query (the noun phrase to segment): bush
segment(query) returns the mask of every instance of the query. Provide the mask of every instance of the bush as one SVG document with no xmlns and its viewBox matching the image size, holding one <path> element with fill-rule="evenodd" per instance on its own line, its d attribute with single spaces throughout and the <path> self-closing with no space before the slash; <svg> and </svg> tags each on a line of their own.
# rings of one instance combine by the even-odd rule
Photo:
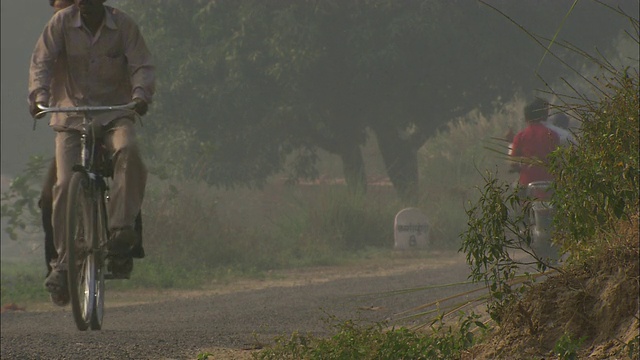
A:
<svg viewBox="0 0 640 360">
<path fill-rule="evenodd" d="M 479 197 L 472 189 L 482 184 L 484 171 L 488 169 L 506 174 L 507 166 L 506 158 L 508 142 L 502 138 L 510 128 L 516 130 L 524 125 L 519 110 L 524 102 L 516 97 L 512 102 L 496 107 L 497 110 L 490 114 L 484 114 L 474 111 L 455 121 L 448 123 L 447 128 L 430 138 L 420 150 L 419 156 L 421 187 L 423 194 L 420 204 L 430 218 L 434 232 L 434 242 L 439 248 L 456 249 L 460 246 L 459 236 L 466 228 L 467 217 L 465 210 L 466 203 L 475 202 Z"/>
<path fill-rule="evenodd" d="M 371 325 L 361 325 L 351 321 L 347 321 L 333 325 L 335 335 L 325 339 L 317 338 L 311 335 L 302 335 L 296 332 L 289 337 L 283 336 L 276 338 L 276 344 L 255 354 L 254 358 L 263 360 L 288 359 L 322 360 L 363 359 L 389 360 L 402 359 L 450 359 L 459 357 L 461 351 L 472 346 L 476 340 L 471 330 L 473 326 L 484 327 L 475 314 L 467 315 L 460 315 L 458 327 L 445 326 L 443 322 L 437 321 L 432 324 L 430 333 L 414 331 L 403 327 L 388 329 L 385 323 L 378 323 Z"/>
<path fill-rule="evenodd" d="M 581 242 L 594 237 L 597 233 L 615 231 L 618 219 L 627 219 L 638 211 L 638 154 L 639 144 L 638 140 L 639 128 L 638 114 L 639 104 L 638 74 L 636 69 L 635 73 L 623 72 L 607 81 L 599 101 L 573 107 L 582 125 L 582 132 L 577 145 L 557 152 L 552 161 L 552 170 L 557 176 L 554 203 L 558 209 L 556 222 L 571 236 L 572 242 Z"/>
<path fill-rule="evenodd" d="M 556 210 L 554 243 L 561 244 L 565 251 L 569 251 L 572 259 L 579 259 L 603 246 L 620 227 L 620 221 L 630 222 L 638 212 L 638 135 L 639 131 L 638 70 L 632 74 L 628 71 L 614 74 L 605 84 L 598 99 L 562 108 L 576 113 L 583 126 L 575 145 L 559 149 L 551 156 L 551 172 L 557 177 L 551 202 Z M 522 219 L 514 218 L 509 212 L 519 200 L 508 192 L 508 184 L 502 183 L 489 176 L 478 202 L 467 212 L 469 226 L 464 235 L 464 243 L 460 250 L 466 252 L 474 280 L 486 282 L 492 296 L 488 306 L 493 319 L 500 320 L 500 310 L 520 297 L 522 290 L 514 293 L 511 282 L 520 267 L 509 252 L 513 250 L 526 250 L 531 242 L 526 227 L 524 233 L 518 224 Z M 539 270 L 545 270 L 546 266 L 540 259 L 535 258 Z"/>
<path fill-rule="evenodd" d="M 154 180 L 145 200 L 144 217 L 144 239 L 149 261 L 160 265 L 216 274 L 230 271 L 238 273 L 254 273 L 267 270 L 299 266 L 335 264 L 340 259 L 369 248 L 391 248 L 393 241 L 393 230 L 392 221 L 396 209 L 392 206 L 363 196 L 347 195 L 346 189 L 316 188 L 305 188 L 302 195 L 296 195 L 294 189 L 281 186 L 276 194 L 273 188 L 268 192 L 244 190 L 224 191 L 214 189 L 203 183 L 184 182 L 178 185 Z M 269 207 L 261 208 L 267 194 L 271 196 Z"/>
</svg>

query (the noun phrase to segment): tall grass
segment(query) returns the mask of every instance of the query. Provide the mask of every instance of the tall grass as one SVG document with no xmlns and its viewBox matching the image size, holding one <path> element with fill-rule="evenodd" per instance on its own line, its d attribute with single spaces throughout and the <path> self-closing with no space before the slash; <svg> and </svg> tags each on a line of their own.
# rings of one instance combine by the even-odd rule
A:
<svg viewBox="0 0 640 360">
<path fill-rule="evenodd" d="M 10 303 L 15 303 L 23 305 L 25 302 L 38 301 L 44 301 L 48 299 L 48 294 L 43 290 L 44 274 L 44 265 L 40 269 L 32 262 L 19 262 L 3 260 L 1 267 L 0 291 L 1 297 L 0 305 L 4 306 Z"/>
<path fill-rule="evenodd" d="M 303 190 L 283 185 L 273 185 L 266 191 L 239 190 L 230 192 L 212 189 L 202 184 L 183 183 L 175 186 L 157 181 L 150 192 L 145 209 L 144 239 L 149 258 L 162 265 L 215 272 L 222 269 L 243 273 L 249 273 L 289 267 L 335 264 L 341 257 L 372 247 L 389 248 L 393 245 L 393 233 L 392 220 L 397 209 L 371 197 L 348 195 L 345 189 L 311 186 Z"/>
<path fill-rule="evenodd" d="M 467 222 L 465 207 L 476 201 L 478 196 L 476 187 L 483 185 L 484 170 L 497 171 L 504 180 L 513 181 L 518 177 L 508 174 L 506 157 L 508 143 L 504 138 L 509 129 L 516 132 L 525 126 L 521 111 L 524 101 L 517 96 L 513 101 L 498 105 L 492 113 L 484 114 L 478 111 L 471 112 L 465 116 L 448 123 L 447 128 L 428 140 L 419 153 L 420 178 L 423 195 L 420 205 L 430 218 L 434 232 L 434 245 L 444 248 L 457 249 L 460 244 L 459 236 L 465 229 Z"/>
</svg>

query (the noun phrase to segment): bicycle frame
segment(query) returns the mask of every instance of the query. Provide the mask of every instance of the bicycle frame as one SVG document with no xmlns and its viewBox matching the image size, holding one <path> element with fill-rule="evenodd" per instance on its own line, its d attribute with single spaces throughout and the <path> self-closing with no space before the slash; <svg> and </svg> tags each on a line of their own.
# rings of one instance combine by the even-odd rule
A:
<svg viewBox="0 0 640 360">
<path fill-rule="evenodd" d="M 554 209 L 553 204 L 550 202 L 553 191 L 551 181 L 537 181 L 528 184 L 526 189 L 528 197 L 532 199 L 531 217 L 533 241 L 533 245 L 542 256 L 554 259 L 558 257 L 557 250 L 551 243 L 552 238 Z"/>
<path fill-rule="evenodd" d="M 133 111 L 135 101 L 128 104 L 115 106 L 90 106 L 84 107 L 50 108 L 39 105 L 39 112 L 34 116 L 34 121 L 48 113 L 58 112 L 65 113 L 83 113 L 81 133 L 80 163 L 73 166 L 71 179 L 69 184 L 65 240 L 67 245 L 69 291 L 74 319 L 79 330 L 85 330 L 90 326 L 92 330 L 99 330 L 102 326 L 104 295 L 104 280 L 112 278 L 112 274 L 105 273 L 107 259 L 109 255 L 106 248 L 108 236 L 108 219 L 106 208 L 108 186 L 105 178 L 109 177 L 103 166 L 98 166 L 105 157 L 96 133 L 98 128 L 93 127 L 91 113 L 121 110 L 130 111 L 137 119 L 137 114 Z M 84 241 L 84 245 L 81 249 L 76 247 Z"/>
<path fill-rule="evenodd" d="M 96 169 L 95 165 L 98 154 L 95 150 L 96 142 L 96 136 L 89 142 L 88 136 L 96 133 L 90 131 L 91 119 L 90 114 L 94 113 L 115 111 L 122 110 L 127 110 L 137 119 L 141 118 L 133 109 L 136 103 L 131 101 L 130 103 L 121 105 L 99 106 L 63 107 L 46 107 L 39 104 L 37 107 L 40 111 L 34 116 L 34 130 L 36 125 L 36 121 L 49 113 L 83 113 L 83 119 L 81 135 L 81 163 L 73 167 L 73 171 L 83 171 L 93 180 L 104 181 L 105 174 L 100 174 L 100 169 Z M 89 145 L 93 145 L 91 148 Z"/>
</svg>

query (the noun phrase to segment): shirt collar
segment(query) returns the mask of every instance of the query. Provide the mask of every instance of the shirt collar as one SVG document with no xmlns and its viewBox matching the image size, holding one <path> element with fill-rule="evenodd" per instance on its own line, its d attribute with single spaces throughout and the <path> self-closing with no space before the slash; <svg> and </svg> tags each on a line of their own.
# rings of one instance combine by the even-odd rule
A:
<svg viewBox="0 0 640 360">
<path fill-rule="evenodd" d="M 103 21 L 105 26 L 111 29 L 117 29 L 117 26 L 115 22 L 111 13 L 107 7 L 108 6 L 104 6 L 105 12 L 105 17 Z M 73 26 L 78 28 L 82 27 L 82 21 L 80 11 L 74 6 L 75 13 L 74 15 L 73 22 Z"/>
</svg>

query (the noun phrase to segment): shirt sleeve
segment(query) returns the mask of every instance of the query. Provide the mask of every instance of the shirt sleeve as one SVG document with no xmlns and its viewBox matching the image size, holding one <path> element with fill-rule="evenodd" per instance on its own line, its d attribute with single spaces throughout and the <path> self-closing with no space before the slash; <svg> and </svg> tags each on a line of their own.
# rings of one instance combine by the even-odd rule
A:
<svg viewBox="0 0 640 360">
<path fill-rule="evenodd" d="M 124 33 L 125 41 L 125 55 L 127 59 L 128 67 L 132 88 L 132 99 L 137 98 L 143 99 L 146 103 L 151 103 L 153 95 L 155 91 L 155 68 L 153 64 L 151 54 L 147 47 L 143 37 L 137 25 L 131 20 L 129 20 Z"/>
<path fill-rule="evenodd" d="M 521 142 L 522 134 L 523 133 L 518 133 L 514 138 L 512 143 L 511 146 L 510 156 L 517 157 L 522 156 Z"/>
<path fill-rule="evenodd" d="M 63 20 L 62 16 L 54 16 L 47 24 L 37 42 L 32 54 L 30 63 L 29 80 L 29 94 L 28 99 L 29 103 L 40 102 L 48 103 L 50 95 L 50 86 L 55 62 L 64 47 Z"/>
</svg>

